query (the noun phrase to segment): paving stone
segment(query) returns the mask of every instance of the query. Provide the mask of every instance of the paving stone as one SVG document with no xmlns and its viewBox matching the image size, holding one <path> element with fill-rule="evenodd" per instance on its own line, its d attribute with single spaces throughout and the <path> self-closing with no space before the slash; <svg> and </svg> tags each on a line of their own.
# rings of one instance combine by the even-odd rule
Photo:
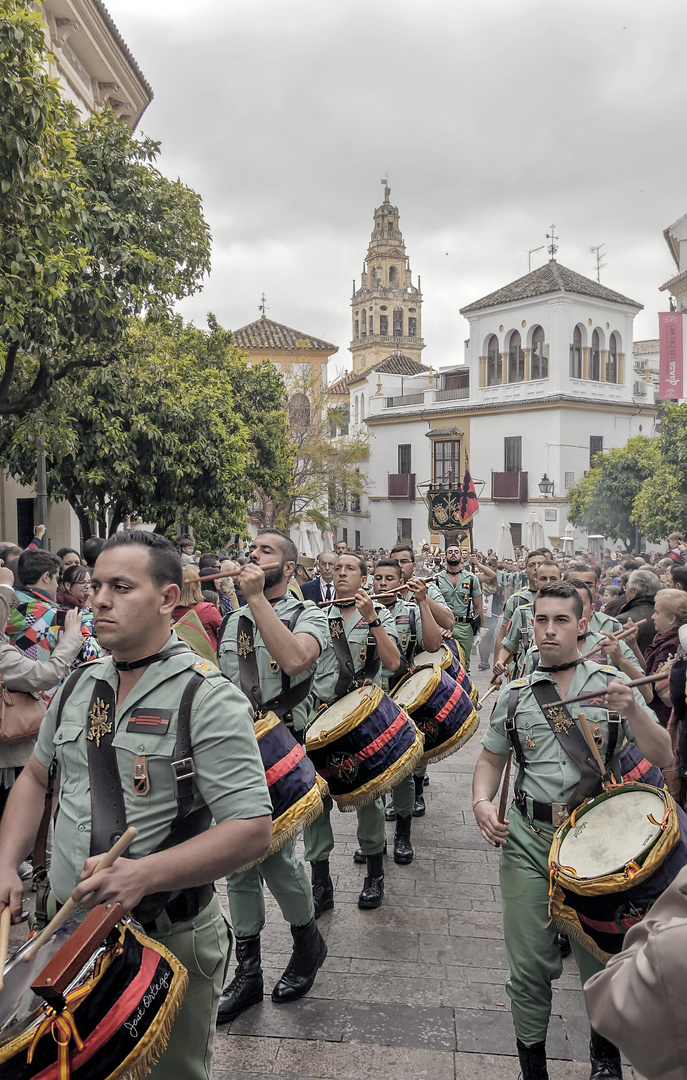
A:
<svg viewBox="0 0 687 1080">
<path fill-rule="evenodd" d="M 456 938 L 427 935 L 421 934 L 419 945 L 421 962 L 427 964 L 449 964 L 458 966 L 500 968 L 506 967 L 505 950 L 502 941 L 495 941 L 485 938 Z"/>
<path fill-rule="evenodd" d="M 449 930 L 450 936 L 496 938 L 502 941 L 503 935 L 503 924 L 501 915 L 496 912 L 488 912 L 476 911 L 474 909 L 468 912 L 450 912 Z"/>
<path fill-rule="evenodd" d="M 279 1045 L 278 1040 L 244 1036 L 237 1036 L 225 1033 L 223 1029 L 218 1029 L 215 1042 L 213 1065 L 213 1076 L 225 1070 L 230 1077 L 237 1073 L 270 1073 L 277 1056 Z"/>
<path fill-rule="evenodd" d="M 441 999 L 442 1005 L 452 1007 L 456 1009 L 490 1009 L 510 1013 L 510 1002 L 506 994 L 504 986 L 488 982 L 447 982 L 442 982 Z"/>
<path fill-rule="evenodd" d="M 329 999 L 314 997 L 312 991 L 307 997 L 289 1004 L 277 1005 L 268 1000 L 246 1011 L 229 1025 L 229 1034 L 276 1038 L 339 1041 L 344 1037 L 345 1015 L 340 1003 Z"/>
<path fill-rule="evenodd" d="M 455 1080 L 514 1080 L 517 1075 L 517 1065 L 512 1058 L 488 1054 L 458 1053 L 454 1055 L 455 1069 Z M 588 1080 L 589 1072 L 589 1065 L 584 1065 L 569 1061 L 554 1061 L 549 1064 L 549 1080 Z"/>
<path fill-rule="evenodd" d="M 400 933 L 370 924 L 352 931 L 344 926 L 333 926 L 326 939 L 330 955 L 365 957 L 371 960 L 380 959 L 394 959 L 415 962 L 418 958 L 418 933 Z"/>
<path fill-rule="evenodd" d="M 282 1068 L 289 1072 L 295 1072 L 301 1077 L 316 1080 L 399 1080 L 400 1076 L 417 1080 L 454 1080 L 453 1053 L 406 1048 L 386 1047 L 383 1053 L 374 1052 L 368 1047 L 356 1047 L 349 1044 L 336 1044 L 316 1042 L 305 1045 L 281 1041 L 274 1073 L 278 1076 Z"/>
<path fill-rule="evenodd" d="M 366 1002 L 372 1005 L 397 1003 L 402 1004 L 416 1004 L 426 1006 L 436 1006 L 441 1000 L 441 980 L 434 977 L 416 979 L 413 969 L 409 967 L 405 977 L 380 977 L 373 966 L 372 974 L 364 975 L 344 974 L 346 975 L 320 973 L 309 995 L 333 999 L 342 1002 Z"/>
<path fill-rule="evenodd" d="M 378 1046 L 401 1046 L 444 1051 L 455 1050 L 456 1045 L 453 1009 L 424 1007 L 415 1004 L 407 1005 L 378 1006 L 372 1011 L 367 1007 L 348 1004 L 347 1010 L 344 1039 L 350 1043 L 374 1044 Z"/>
</svg>

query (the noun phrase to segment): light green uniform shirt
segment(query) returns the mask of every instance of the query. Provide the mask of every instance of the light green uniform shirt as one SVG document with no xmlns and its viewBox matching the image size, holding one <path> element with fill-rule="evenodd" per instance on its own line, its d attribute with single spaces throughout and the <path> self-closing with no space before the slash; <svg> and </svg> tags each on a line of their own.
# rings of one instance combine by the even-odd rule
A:
<svg viewBox="0 0 687 1080">
<path fill-rule="evenodd" d="M 502 646 L 515 654 L 516 650 L 520 650 L 525 639 L 529 648 L 533 640 L 533 608 L 531 604 L 525 604 L 515 609 L 510 624 L 502 641 Z"/>
<path fill-rule="evenodd" d="M 464 619 L 475 615 L 474 605 L 469 602 L 470 598 L 480 596 L 482 592 L 479 579 L 476 575 L 463 568 L 454 587 L 446 571 L 442 571 L 437 577 L 437 585 L 443 597 L 445 602 L 456 618 Z"/>
<path fill-rule="evenodd" d="M 524 677 L 532 673 L 539 663 L 539 651 L 535 643 L 531 646 L 526 654 L 522 667 L 518 673 L 519 677 Z M 583 639 L 578 639 L 578 646 L 581 654 L 588 652 L 605 635 L 588 632 Z M 624 640 L 619 642 L 621 652 L 629 661 L 637 666 L 637 659 Z M 602 665 L 607 665 L 611 663 L 605 654 L 601 653 L 591 657 L 589 661 Z"/>
<path fill-rule="evenodd" d="M 333 699 L 339 675 L 339 664 L 330 638 L 327 648 L 323 652 L 318 663 L 313 688 L 316 698 L 321 702 L 329 702 Z M 356 611 L 345 627 L 345 635 L 356 674 L 364 668 L 367 657 L 368 637 L 372 635 L 367 620 L 360 616 L 356 619 Z M 399 636 L 394 619 L 389 610 L 380 604 L 374 603 L 375 610 L 388 636 L 397 644 Z M 334 602 L 330 607 L 325 609 L 327 620 L 332 619 L 343 618 L 345 608 L 340 608 Z M 382 669 L 381 665 L 371 681 L 381 686 Z"/>
<path fill-rule="evenodd" d="M 416 639 L 416 651 L 420 651 L 422 647 L 422 624 L 419 606 L 413 602 L 409 602 L 398 597 L 393 607 L 388 610 L 394 620 L 399 648 L 403 659 L 409 646 L 412 631 L 411 610 L 414 614 Z M 389 680 L 394 674 L 382 666 L 381 677 L 381 684 L 383 689 L 388 690 Z"/>
<path fill-rule="evenodd" d="M 595 611 L 590 621 L 590 630 L 596 633 L 603 634 L 611 634 L 619 631 L 624 628 L 621 623 L 615 618 L 600 611 Z"/>
<path fill-rule="evenodd" d="M 245 697 L 232 686 L 214 666 L 189 650 L 149 666 L 116 712 L 113 743 L 121 779 L 127 824 L 140 830 L 128 851 L 134 859 L 150 854 L 167 836 L 177 812 L 176 786 L 171 764 L 174 759 L 179 701 L 193 671 L 200 671 L 205 678 L 194 695 L 190 724 L 195 776 L 194 808 L 207 804 L 216 822 L 271 815 L 272 809 L 250 709 Z M 120 678 L 110 657 L 89 664 L 65 704 L 59 729 L 54 729 L 62 690 L 55 696 L 40 729 L 34 752 L 40 765 L 48 769 L 54 751 L 60 768 L 60 807 L 56 822 L 50 879 L 57 901 L 64 903 L 78 882 L 85 858 L 89 858 L 91 835 L 91 798 L 87 752 L 88 716 L 95 680 L 104 680 L 117 691 Z M 170 710 L 169 726 L 165 732 L 152 734 L 126 731 L 134 709 Z M 132 778 L 135 755 L 145 756 L 151 791 L 140 797 L 134 793 Z M 181 644 L 173 633 L 163 651 Z"/>
<path fill-rule="evenodd" d="M 253 637 L 257 660 L 260 689 L 265 703 L 282 692 L 282 672 L 277 663 L 273 661 L 263 641 L 249 606 L 245 605 L 229 616 L 219 649 L 218 660 L 221 671 L 240 689 L 240 675 L 238 650 L 239 620 L 243 614 L 253 623 Z M 314 637 L 319 646 L 321 656 L 329 641 L 328 623 L 324 611 L 311 601 L 300 601 L 292 594 L 288 593 L 274 604 L 274 612 L 282 622 L 289 623 L 298 609 L 303 608 L 292 628 L 291 633 L 307 633 Z M 307 697 L 292 710 L 293 728 L 297 731 L 304 728 L 313 703 Z M 318 663 L 316 659 L 307 669 L 290 677 L 291 686 L 296 686 L 315 672 Z"/>
<path fill-rule="evenodd" d="M 568 756 L 547 721 L 531 690 L 530 684 L 541 681 L 553 681 L 547 672 L 536 671 L 529 676 L 508 684 L 501 692 L 481 744 L 490 752 L 505 756 L 512 745 L 503 727 L 507 716 L 509 688 L 519 686 L 519 696 L 515 718 L 516 728 L 524 758 L 525 770 L 521 789 L 533 799 L 545 803 L 566 802 L 580 780 L 580 771 L 574 760 Z M 585 661 L 575 669 L 566 697 L 572 697 L 588 690 L 605 689 L 608 683 L 606 672 L 626 683 L 630 680 L 614 668 Z M 605 745 L 600 748 L 603 758 L 608 739 L 608 710 L 586 701 L 566 707 L 573 718 L 582 710 L 590 725 L 600 722 Z M 656 716 L 649 709 L 635 688 L 633 693 L 637 703 L 654 722 L 658 722 Z M 622 733 L 628 740 L 634 740 L 629 722 L 624 717 L 621 721 Z M 620 734 L 615 746 L 617 752 L 623 740 Z"/>
<path fill-rule="evenodd" d="M 505 605 L 501 620 L 501 625 L 507 628 L 515 610 L 523 601 L 531 605 L 534 600 L 534 595 L 529 588 L 526 587 L 511 595 Z"/>
</svg>

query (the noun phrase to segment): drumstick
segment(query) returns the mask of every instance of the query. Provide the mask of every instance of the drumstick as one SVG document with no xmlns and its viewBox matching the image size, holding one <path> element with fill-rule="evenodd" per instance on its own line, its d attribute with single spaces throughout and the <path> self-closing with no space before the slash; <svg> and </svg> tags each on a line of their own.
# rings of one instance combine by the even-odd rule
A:
<svg viewBox="0 0 687 1080">
<path fill-rule="evenodd" d="M 41 932 L 34 937 L 30 946 L 21 958 L 27 963 L 35 954 L 43 943 L 54 934 L 61 925 L 78 910 L 81 905 L 70 896 L 63 906 Z M 91 877 L 103 870 L 110 867 L 116 860 L 130 845 L 138 835 L 138 830 L 131 825 L 106 854 L 104 854 L 93 870 Z"/>
<path fill-rule="evenodd" d="M 243 571 L 243 565 L 237 570 L 231 570 L 222 572 L 214 573 L 208 576 L 203 576 L 196 579 L 200 582 L 212 581 L 226 578 L 237 577 Z M 266 571 L 279 568 L 280 564 L 274 563 L 272 564 L 266 564 L 259 567 L 264 571 Z M 255 563 L 252 565 L 260 565 Z"/>
<path fill-rule="evenodd" d="M 631 627 L 626 628 L 622 630 L 606 636 L 611 637 L 618 641 L 621 641 L 633 634 L 635 629 L 636 628 L 646 623 L 647 619 L 642 619 L 636 623 Z M 604 651 L 604 646 L 600 643 L 599 643 L 581 656 L 584 659 L 590 657 L 596 653 Z"/>
<path fill-rule="evenodd" d="M 606 767 L 601 757 L 587 720 L 585 713 L 582 711 L 578 711 L 578 718 L 586 741 L 603 776 L 605 776 L 607 771 Z"/>
<path fill-rule="evenodd" d="M 0 993 L 4 988 L 4 970 L 7 960 L 9 945 L 9 939 L 11 923 L 11 910 L 8 904 L 0 916 Z"/>
<path fill-rule="evenodd" d="M 404 590 L 409 588 L 408 582 L 405 582 L 401 585 L 382 592 L 369 594 L 369 598 L 373 600 L 386 598 Z M 319 602 L 318 606 L 329 606 L 333 603 L 340 607 L 350 606 L 356 602 L 353 598 L 347 598 L 341 602 L 336 600 L 332 601 L 325 601 Z M 429 578 L 419 579 L 423 584 L 430 583 L 436 580 L 435 576 Z"/>
<path fill-rule="evenodd" d="M 495 692 L 499 688 L 497 684 L 493 683 L 487 690 L 483 696 L 478 702 L 478 706 L 481 707 L 491 694 Z"/>
<path fill-rule="evenodd" d="M 504 774 L 498 810 L 498 820 L 501 824 L 505 824 L 505 817 L 509 791 L 509 787 L 513 753 L 512 746 L 508 751 Z"/>
<path fill-rule="evenodd" d="M 589 691 L 573 697 L 567 698 L 561 701 L 552 703 L 557 706 L 573 704 L 582 701 L 589 701 L 598 697 L 604 696 L 609 693 L 608 688 L 593 691 Z M 660 672 L 624 683 L 623 685 L 630 688 L 669 680 L 669 673 L 664 672 Z"/>
</svg>

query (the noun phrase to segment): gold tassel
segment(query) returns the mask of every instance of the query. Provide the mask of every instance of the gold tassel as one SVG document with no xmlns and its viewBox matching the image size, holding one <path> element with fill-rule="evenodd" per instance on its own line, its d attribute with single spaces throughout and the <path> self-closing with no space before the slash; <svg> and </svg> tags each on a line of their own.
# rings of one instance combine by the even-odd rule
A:
<svg viewBox="0 0 687 1080">
<path fill-rule="evenodd" d="M 456 752 L 475 734 L 479 726 L 479 716 L 475 710 L 451 739 L 432 750 L 425 751 L 421 760 L 422 764 L 430 764 L 440 761 Z"/>
<path fill-rule="evenodd" d="M 379 797 L 388 793 L 418 765 L 423 755 L 424 743 L 424 737 L 416 728 L 416 738 L 412 746 L 391 766 L 379 777 L 371 781 L 352 792 L 342 795 L 332 795 L 342 813 L 353 812 L 373 802 Z"/>
<path fill-rule="evenodd" d="M 285 846 L 290 840 L 294 839 L 309 825 L 320 816 L 324 809 L 323 800 L 329 793 L 328 785 L 323 778 L 316 774 L 316 784 L 299 800 L 273 822 L 273 828 L 278 831 L 273 837 L 270 847 L 266 855 L 261 859 L 252 861 L 237 869 L 235 873 L 243 872 L 259 864 Z M 294 820 L 290 821 L 293 816 Z"/>
</svg>

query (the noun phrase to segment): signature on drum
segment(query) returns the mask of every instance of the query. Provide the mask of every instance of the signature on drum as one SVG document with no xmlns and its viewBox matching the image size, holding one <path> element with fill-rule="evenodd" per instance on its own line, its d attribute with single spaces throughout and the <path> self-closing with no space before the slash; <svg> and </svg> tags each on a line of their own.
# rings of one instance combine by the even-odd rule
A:
<svg viewBox="0 0 687 1080">
<path fill-rule="evenodd" d="M 133 1018 L 125 1023 L 124 1026 L 132 1038 L 138 1038 L 138 1033 L 137 1028 L 139 1024 L 144 1017 L 147 1010 L 153 1003 L 156 997 L 161 990 L 169 990 L 169 983 L 172 973 L 168 971 L 161 974 L 157 981 L 151 985 L 145 996 L 143 998 L 137 1012 Z"/>
<path fill-rule="evenodd" d="M 575 838 L 578 838 L 587 826 L 587 822 L 583 821 L 574 827 L 572 831 Z"/>
</svg>

